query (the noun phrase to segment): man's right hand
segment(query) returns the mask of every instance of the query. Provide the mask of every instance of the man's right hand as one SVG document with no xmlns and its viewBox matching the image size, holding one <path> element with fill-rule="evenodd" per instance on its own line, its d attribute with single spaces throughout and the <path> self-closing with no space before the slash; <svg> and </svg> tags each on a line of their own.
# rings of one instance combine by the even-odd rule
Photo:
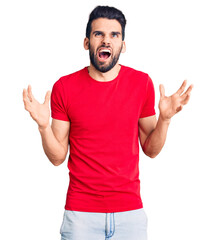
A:
<svg viewBox="0 0 216 240">
<path fill-rule="evenodd" d="M 43 104 L 40 104 L 34 97 L 32 93 L 31 87 L 29 84 L 28 88 L 23 90 L 23 99 L 25 108 L 30 114 L 34 121 L 35 120 L 37 123 L 40 130 L 47 128 L 49 125 L 50 113 L 49 102 L 51 94 L 50 90 L 46 93 L 45 100 Z"/>
</svg>

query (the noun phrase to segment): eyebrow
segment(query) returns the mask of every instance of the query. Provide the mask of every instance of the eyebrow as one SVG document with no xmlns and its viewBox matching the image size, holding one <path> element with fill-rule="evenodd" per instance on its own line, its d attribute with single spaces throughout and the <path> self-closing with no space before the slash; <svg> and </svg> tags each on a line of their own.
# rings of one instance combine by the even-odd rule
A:
<svg viewBox="0 0 216 240">
<path fill-rule="evenodd" d="M 114 31 L 113 30 L 112 34 L 120 35 L 122 33 Z"/>
<path fill-rule="evenodd" d="M 100 33 L 102 34 L 104 32 L 100 31 L 94 31 L 93 34 Z"/>
<path fill-rule="evenodd" d="M 121 33 L 117 31 L 112 31 L 111 34 L 113 34 L 120 35 Z M 94 31 L 93 34 L 100 33 L 100 34 L 104 34 L 104 32 L 100 31 Z"/>
</svg>

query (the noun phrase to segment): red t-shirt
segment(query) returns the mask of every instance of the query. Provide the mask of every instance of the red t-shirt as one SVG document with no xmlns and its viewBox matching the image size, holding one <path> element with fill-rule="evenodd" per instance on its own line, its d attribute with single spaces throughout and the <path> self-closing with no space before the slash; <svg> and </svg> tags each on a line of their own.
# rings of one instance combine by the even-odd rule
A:
<svg viewBox="0 0 216 240">
<path fill-rule="evenodd" d="M 138 209 L 144 207 L 140 195 L 139 161 L 138 119 L 155 115 L 154 105 L 155 101 L 154 89 L 153 84 L 148 74 L 133 69 L 122 65 L 120 71 L 117 77 L 113 80 L 106 82 L 97 81 L 89 76 L 87 67 L 72 74 L 60 78 L 53 86 L 51 98 L 51 114 L 52 118 L 70 122 L 70 132 L 69 136 L 70 152 L 68 162 L 70 181 L 67 194 L 65 209 L 69 210 L 89 212 L 118 212 Z"/>
</svg>

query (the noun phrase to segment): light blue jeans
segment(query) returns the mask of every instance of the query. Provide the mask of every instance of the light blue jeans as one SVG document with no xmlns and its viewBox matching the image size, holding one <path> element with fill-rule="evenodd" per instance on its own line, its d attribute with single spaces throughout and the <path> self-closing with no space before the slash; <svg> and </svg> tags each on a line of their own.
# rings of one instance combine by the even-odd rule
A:
<svg viewBox="0 0 216 240">
<path fill-rule="evenodd" d="M 71 211 L 65 210 L 64 215 L 63 221 L 60 232 L 61 234 L 61 240 L 147 240 L 147 217 L 145 212 L 143 208 L 135 210 L 121 212 L 107 213 L 84 212 L 76 211 Z"/>
</svg>

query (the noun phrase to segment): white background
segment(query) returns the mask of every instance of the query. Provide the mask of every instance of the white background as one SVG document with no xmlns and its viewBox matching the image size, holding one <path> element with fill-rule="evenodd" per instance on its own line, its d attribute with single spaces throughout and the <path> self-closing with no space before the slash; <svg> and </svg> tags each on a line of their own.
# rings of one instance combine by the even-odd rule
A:
<svg viewBox="0 0 216 240">
<path fill-rule="evenodd" d="M 89 64 L 88 52 L 82 46 L 89 14 L 96 5 L 114 6 L 122 10 L 127 19 L 126 36 L 127 51 L 120 57 L 120 63 L 148 73 L 154 82 L 156 95 L 156 108 L 158 116 L 159 84 L 164 83 L 167 96 L 174 93 L 179 87 L 184 79 L 188 79 L 188 84 L 194 84 L 191 100 L 181 113 L 177 114 L 172 120 L 164 150 L 154 159 L 147 158 L 140 149 L 140 167 L 141 193 L 145 210 L 148 216 L 148 232 L 149 240 L 199 240 L 203 239 L 216 240 L 216 197 L 215 193 L 216 173 L 215 135 L 216 131 L 215 97 L 216 65 L 215 9 L 213 1 L 185 0 L 112 1 L 86 0 L 73 1 L 39 0 L 9 0 L 0 2 L 1 43 L 0 48 L 0 78 L 1 82 L 0 95 L 1 113 L 0 122 L 1 145 L 0 190 L 0 238 L 6 240 L 12 239 L 33 240 L 44 239 L 49 240 L 60 239 L 59 230 L 62 222 L 65 200 L 69 177 L 66 160 L 60 167 L 53 167 L 43 152 L 40 136 L 36 124 L 24 109 L 22 98 L 22 90 L 31 84 L 36 98 L 43 103 L 46 91 L 51 90 L 54 83 L 62 76 L 80 69 Z"/>
</svg>

